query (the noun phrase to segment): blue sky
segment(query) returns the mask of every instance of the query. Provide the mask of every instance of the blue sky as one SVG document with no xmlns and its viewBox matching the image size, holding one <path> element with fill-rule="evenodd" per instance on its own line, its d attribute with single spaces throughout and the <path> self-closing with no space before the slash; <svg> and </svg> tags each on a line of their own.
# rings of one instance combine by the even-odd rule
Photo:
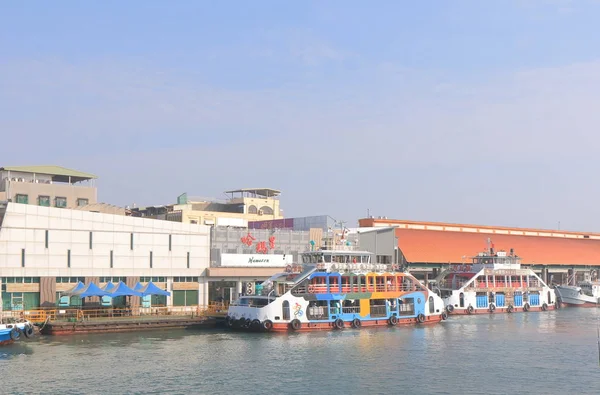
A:
<svg viewBox="0 0 600 395">
<path fill-rule="evenodd" d="M 223 197 L 222 191 L 234 188 L 264 186 L 281 189 L 285 216 L 327 214 L 352 223 L 367 212 L 392 218 L 554 228 L 560 220 L 562 228 L 600 231 L 599 187 L 596 182 L 600 87 L 600 37 L 596 23 L 600 2 L 589 0 L 442 1 L 316 2 L 210 2 L 181 0 L 176 2 L 143 1 L 61 2 L 32 1 L 4 3 L 0 18 L 0 128 L 4 138 L 0 150 L 0 165 L 57 164 L 98 174 L 101 200 L 116 204 L 164 204 L 184 191 L 191 195 Z"/>
</svg>

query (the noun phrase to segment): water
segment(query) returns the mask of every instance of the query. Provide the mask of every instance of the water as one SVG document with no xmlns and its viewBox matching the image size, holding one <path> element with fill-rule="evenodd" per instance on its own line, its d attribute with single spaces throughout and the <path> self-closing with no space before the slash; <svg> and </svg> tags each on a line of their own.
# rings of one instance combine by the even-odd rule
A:
<svg viewBox="0 0 600 395">
<path fill-rule="evenodd" d="M 240 393 L 279 394 L 394 394 L 398 393 L 431 394 L 529 394 L 600 393 L 600 369 L 598 358 L 596 325 L 600 311 L 574 308 L 553 312 L 504 315 L 456 316 L 439 325 L 424 327 L 404 327 L 287 334 L 255 334 L 209 331 L 180 331 L 55 337 L 48 337 L 0 348 L 0 393 L 29 393 L 112 394 L 194 393 L 207 394 Z"/>
</svg>

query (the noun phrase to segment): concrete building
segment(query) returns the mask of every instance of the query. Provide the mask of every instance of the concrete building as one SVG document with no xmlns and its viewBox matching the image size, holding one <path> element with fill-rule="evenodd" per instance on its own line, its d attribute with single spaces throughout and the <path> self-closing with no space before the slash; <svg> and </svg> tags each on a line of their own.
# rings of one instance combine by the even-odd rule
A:
<svg viewBox="0 0 600 395">
<path fill-rule="evenodd" d="M 326 232 L 333 229 L 337 229 L 344 225 L 332 217 L 327 215 L 320 215 L 318 216 L 309 216 L 303 217 L 285 218 L 270 220 L 248 221 L 248 229 L 282 229 L 300 231 L 308 231 L 311 229 L 315 229 L 319 228 Z"/>
<path fill-rule="evenodd" d="M 4 310 L 32 309 L 41 306 L 54 306 L 61 293 L 73 287 L 77 281 L 92 282 L 102 285 L 110 281 L 123 281 L 132 288 L 138 281 L 144 283 L 152 281 L 160 287 L 171 292 L 172 296 L 158 303 L 177 306 L 189 306 L 206 304 L 208 300 L 206 273 L 209 263 L 209 226 L 186 224 L 76 210 L 12 203 L 5 203 L 0 208 L 0 269 L 1 305 Z"/>
<path fill-rule="evenodd" d="M 64 208 L 97 203 L 97 190 L 94 183 L 95 175 L 86 173 L 57 166 L 12 166 L 0 168 L 0 201 L 9 201 L 17 203 L 39 205 L 39 206 Z"/>
<path fill-rule="evenodd" d="M 160 206 L 153 206 L 141 208 L 132 208 L 132 215 L 193 224 L 198 224 L 247 228 L 249 221 L 256 221 L 261 219 L 270 220 L 278 219 L 283 217 L 283 213 L 280 207 L 279 196 L 281 192 L 277 190 L 268 188 L 248 188 L 228 191 L 224 193 L 230 195 L 227 200 L 211 198 L 193 197 L 183 194 L 178 197 L 176 204 Z"/>
<path fill-rule="evenodd" d="M 597 273 L 600 269 L 600 234 L 585 232 L 572 232 L 568 231 L 441 223 L 399 220 L 390 220 L 386 218 L 368 218 L 359 220 L 360 226 L 366 228 L 358 234 L 360 247 L 376 254 L 377 260 L 398 264 L 425 278 L 435 276 L 438 271 L 453 265 L 463 265 L 471 262 L 471 258 L 486 249 L 488 238 L 494 244 L 497 250 L 513 250 L 521 259 L 523 265 L 532 268 L 548 283 L 574 283 L 590 273 Z"/>
</svg>

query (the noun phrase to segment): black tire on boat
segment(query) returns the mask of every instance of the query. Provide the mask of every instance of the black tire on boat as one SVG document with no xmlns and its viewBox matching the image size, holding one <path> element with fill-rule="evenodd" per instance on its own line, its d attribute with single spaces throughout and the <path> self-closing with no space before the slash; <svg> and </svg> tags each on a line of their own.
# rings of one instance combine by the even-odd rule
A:
<svg viewBox="0 0 600 395">
<path fill-rule="evenodd" d="M 390 326 L 396 326 L 398 322 L 398 320 L 396 316 L 391 316 L 388 321 Z"/>
<path fill-rule="evenodd" d="M 496 307 L 494 303 L 491 303 L 489 306 L 489 310 L 492 314 L 495 311 Z"/>
<path fill-rule="evenodd" d="M 467 309 L 467 313 L 470 314 L 472 314 L 474 311 L 474 309 L 472 305 L 469 305 Z"/>
<path fill-rule="evenodd" d="M 15 341 L 19 340 L 20 336 L 20 332 L 18 328 L 16 327 L 14 327 L 10 332 L 10 336 L 11 340 Z"/>
<path fill-rule="evenodd" d="M 297 330 L 301 328 L 301 324 L 300 320 L 296 319 L 295 319 L 290 322 L 290 324 L 291 328 L 296 331 Z"/>
<path fill-rule="evenodd" d="M 251 328 L 256 330 L 260 329 L 261 325 L 261 324 L 260 320 L 256 319 L 254 319 L 251 323 Z"/>
<path fill-rule="evenodd" d="M 512 313 L 514 308 L 512 304 L 507 307 L 507 311 L 508 313 Z"/>
<path fill-rule="evenodd" d="M 417 316 L 417 321 L 420 323 L 424 323 L 425 321 L 425 315 L 421 313 Z"/>
<path fill-rule="evenodd" d="M 334 325 L 336 329 L 343 329 L 344 327 L 344 321 L 340 318 L 339 318 L 335 320 Z"/>
<path fill-rule="evenodd" d="M 529 311 L 530 307 L 529 303 L 525 303 L 523 307 L 523 309 L 525 312 Z"/>
<path fill-rule="evenodd" d="M 543 305 L 541 307 L 542 311 L 547 311 L 548 307 L 549 306 L 545 303 L 543 303 Z"/>
<path fill-rule="evenodd" d="M 28 325 L 23 330 L 24 335 L 28 338 L 31 338 L 33 336 L 34 332 L 33 327 Z"/>
<path fill-rule="evenodd" d="M 446 308 L 446 309 L 448 313 L 452 313 L 454 310 L 454 306 L 452 305 L 448 305 Z"/>
<path fill-rule="evenodd" d="M 352 321 L 352 326 L 357 329 L 361 327 L 361 323 L 360 319 L 356 318 Z"/>
<path fill-rule="evenodd" d="M 271 331 L 273 327 L 273 322 L 270 320 L 265 320 L 263 323 L 263 328 L 267 331 Z"/>
<path fill-rule="evenodd" d="M 442 311 L 441 318 L 443 320 L 447 320 L 448 316 L 448 313 L 444 311 L 443 313 Z"/>
</svg>

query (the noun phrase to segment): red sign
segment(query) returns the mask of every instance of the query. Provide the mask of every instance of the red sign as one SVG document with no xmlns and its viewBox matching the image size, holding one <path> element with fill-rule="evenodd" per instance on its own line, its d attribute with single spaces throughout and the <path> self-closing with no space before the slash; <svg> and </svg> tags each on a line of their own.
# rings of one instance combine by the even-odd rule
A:
<svg viewBox="0 0 600 395">
<path fill-rule="evenodd" d="M 272 236 L 270 237 L 269 238 L 269 249 L 274 249 L 275 247 L 275 238 L 276 237 Z"/>
<path fill-rule="evenodd" d="M 261 253 L 266 254 L 268 250 L 267 249 L 266 242 L 262 241 L 263 242 L 258 242 L 256 246 L 256 251 L 257 253 Z"/>
<path fill-rule="evenodd" d="M 249 232 L 248 235 L 241 238 L 241 242 L 244 244 L 248 246 L 250 246 L 252 245 L 254 240 L 256 240 Z"/>
</svg>

